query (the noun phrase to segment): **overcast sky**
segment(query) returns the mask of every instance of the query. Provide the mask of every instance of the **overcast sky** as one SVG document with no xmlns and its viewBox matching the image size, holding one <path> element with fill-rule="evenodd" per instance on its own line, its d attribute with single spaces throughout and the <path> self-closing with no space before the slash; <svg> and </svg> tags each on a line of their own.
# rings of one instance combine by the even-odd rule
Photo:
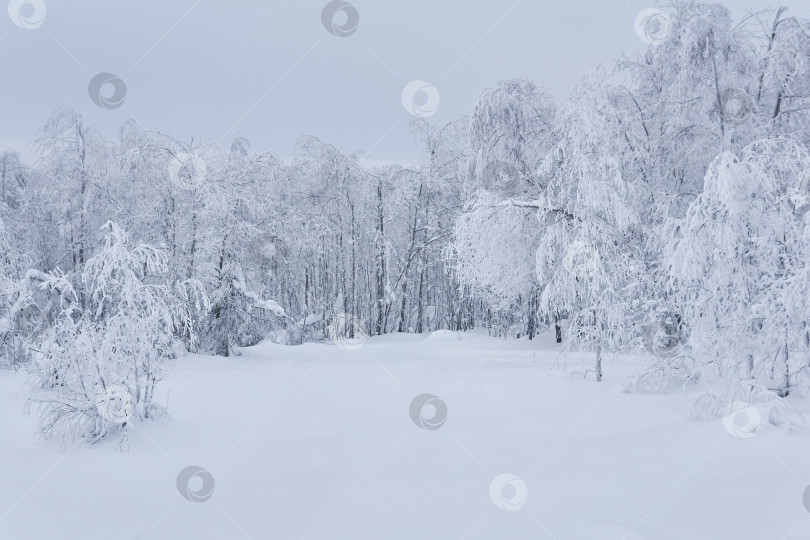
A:
<svg viewBox="0 0 810 540">
<path fill-rule="evenodd" d="M 23 147 L 58 106 L 66 104 L 83 113 L 111 139 L 123 120 L 131 116 L 147 128 L 227 142 L 235 135 L 247 136 L 256 150 L 270 149 L 283 156 L 290 155 L 297 136 L 309 133 L 349 151 L 366 150 L 376 159 L 410 159 L 419 152 L 408 129 L 409 112 L 402 106 L 401 91 L 411 80 L 424 80 L 436 87 L 441 100 L 432 120 L 441 122 L 469 113 L 482 90 L 506 78 L 525 77 L 545 86 L 556 98 L 563 98 L 583 73 L 626 52 L 646 46 L 634 33 L 635 14 L 652 4 L 636 0 L 496 1 L 464 0 L 350 0 L 359 15 L 359 27 L 349 36 L 341 37 L 330 34 L 321 22 L 326 0 L 138 0 L 34 0 L 46 4 L 47 12 L 37 29 L 19 28 L 10 16 L 0 16 L 0 148 Z M 103 109 L 89 99 L 88 84 L 100 71 L 115 74 L 127 85 L 125 100 L 119 108 Z M 739 16 L 746 10 L 768 8 L 768 4 L 754 0 L 729 0 L 724 3 Z M 792 2 L 790 14 L 810 18 L 810 2 Z M 38 25 L 34 4 L 21 7 L 28 26 Z M 334 20 L 339 27 L 348 20 L 339 12 Z"/>
</svg>

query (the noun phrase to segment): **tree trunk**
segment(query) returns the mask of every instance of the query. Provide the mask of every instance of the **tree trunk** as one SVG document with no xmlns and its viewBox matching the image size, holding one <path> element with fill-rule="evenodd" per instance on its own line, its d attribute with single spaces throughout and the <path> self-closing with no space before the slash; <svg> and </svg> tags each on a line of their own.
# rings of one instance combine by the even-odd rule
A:
<svg viewBox="0 0 810 540">
<path fill-rule="evenodd" d="M 600 342 L 596 348 L 596 364 L 595 362 L 596 378 L 597 382 L 602 382 L 602 346 Z"/>
<path fill-rule="evenodd" d="M 556 343 L 562 343 L 562 335 L 561 328 L 559 324 L 560 319 L 559 316 L 559 310 L 555 308 L 554 319 L 555 333 L 556 339 Z"/>
<path fill-rule="evenodd" d="M 420 271 L 420 276 L 418 293 L 417 306 L 417 320 L 416 333 L 423 333 L 423 321 L 424 311 L 423 294 L 424 290 L 425 270 L 423 265 Z"/>
<path fill-rule="evenodd" d="M 536 311 L 537 291 L 533 288 L 529 295 L 528 300 L 528 312 L 527 331 L 529 339 L 532 340 L 534 338 L 536 330 Z"/>
<path fill-rule="evenodd" d="M 375 331 L 377 335 L 381 335 L 384 331 L 384 316 L 386 299 L 385 298 L 385 247 L 384 224 L 384 214 L 382 186 L 382 179 L 378 179 L 377 194 L 378 210 L 377 215 L 377 246 L 376 277 L 377 299 L 377 309 L 376 326 Z"/>
<path fill-rule="evenodd" d="M 357 315 L 356 280 L 356 244 L 355 217 L 354 204 L 350 204 L 351 212 L 351 278 L 351 313 L 352 321 L 354 321 Z M 349 338 L 353 339 L 355 324 L 349 324 Z"/>
</svg>

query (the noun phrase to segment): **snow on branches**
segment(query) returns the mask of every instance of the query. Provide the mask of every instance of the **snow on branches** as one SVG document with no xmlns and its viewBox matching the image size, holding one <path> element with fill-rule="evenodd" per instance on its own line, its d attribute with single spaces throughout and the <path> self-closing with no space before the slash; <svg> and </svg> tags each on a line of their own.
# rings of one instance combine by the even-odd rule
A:
<svg viewBox="0 0 810 540">
<path fill-rule="evenodd" d="M 157 386 L 167 373 L 169 361 L 182 353 L 183 344 L 176 334 L 177 330 L 186 326 L 190 313 L 179 307 L 183 300 L 176 296 L 174 287 L 166 279 L 168 270 L 166 253 L 148 244 L 131 244 L 126 232 L 113 222 L 103 225 L 104 241 L 100 250 L 87 261 L 81 274 L 78 298 L 56 314 L 49 333 L 41 343 L 29 366 L 34 387 L 30 402 L 38 406 L 41 433 L 66 441 L 79 437 L 95 441 L 126 426 L 132 419 L 144 419 L 165 414 L 156 399 Z M 54 290 L 65 290 L 63 277 L 55 274 L 29 273 Z"/>
</svg>

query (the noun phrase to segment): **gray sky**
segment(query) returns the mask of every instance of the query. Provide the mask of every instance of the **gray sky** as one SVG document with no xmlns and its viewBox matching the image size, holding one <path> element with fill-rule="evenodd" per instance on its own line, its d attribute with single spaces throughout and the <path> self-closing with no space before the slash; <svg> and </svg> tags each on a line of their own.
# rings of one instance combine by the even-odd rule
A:
<svg viewBox="0 0 810 540">
<path fill-rule="evenodd" d="M 38 29 L 22 29 L 0 12 L 0 149 L 24 146 L 58 106 L 66 103 L 82 113 L 108 137 L 115 137 L 117 128 L 130 115 L 147 128 L 229 142 L 233 134 L 248 137 L 257 151 L 267 149 L 288 156 L 300 134 L 311 134 L 348 150 L 370 150 L 370 158 L 408 160 L 419 153 L 408 128 L 409 114 L 401 103 L 401 90 L 412 80 L 425 80 L 437 88 L 441 102 L 432 120 L 441 122 L 469 113 L 482 90 L 505 78 L 526 77 L 546 87 L 555 97 L 562 99 L 583 73 L 628 51 L 646 46 L 634 33 L 634 16 L 653 4 L 636 0 L 501 1 L 459 0 L 350 0 L 361 17 L 357 31 L 345 38 L 329 34 L 320 19 L 326 0 L 140 0 L 136 3 L 112 0 L 35 0 L 46 3 L 47 14 Z M 99 72 L 115 73 L 128 85 L 124 105 L 110 111 L 95 105 L 87 93 L 90 81 Z M 739 16 L 743 11 L 769 7 L 763 1 L 729 0 L 724 3 Z M 810 18 L 810 2 L 792 2 L 790 14 Z M 23 16 L 33 16 L 33 5 L 23 6 Z"/>
</svg>

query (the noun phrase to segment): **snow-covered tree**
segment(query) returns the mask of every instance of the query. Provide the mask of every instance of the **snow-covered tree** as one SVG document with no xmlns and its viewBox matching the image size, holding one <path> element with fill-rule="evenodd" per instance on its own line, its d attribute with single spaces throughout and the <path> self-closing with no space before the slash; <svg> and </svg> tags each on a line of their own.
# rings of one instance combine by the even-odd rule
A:
<svg viewBox="0 0 810 540">
<path fill-rule="evenodd" d="M 671 275 L 671 287 L 682 310 L 692 344 L 693 377 L 702 376 L 709 392 L 715 392 L 710 382 L 716 379 L 736 381 L 731 396 L 720 394 L 720 398 L 733 402 L 745 388 L 749 393 L 764 386 L 780 396 L 787 396 L 793 387 L 806 378 L 805 369 L 808 365 L 807 330 L 807 312 L 803 302 L 795 301 L 806 294 L 807 251 L 805 222 L 795 203 L 797 193 L 810 166 L 810 157 L 805 150 L 789 140 L 762 140 L 747 146 L 739 154 L 723 153 L 714 160 L 706 176 L 703 193 L 691 204 L 684 218 L 672 224 L 673 248 L 668 263 Z M 726 406 L 721 399 L 716 406 Z"/>
<path fill-rule="evenodd" d="M 550 317 L 558 310 L 567 312 L 571 320 L 567 335 L 573 346 L 596 349 L 595 377 L 601 381 L 603 348 L 618 349 L 626 344 L 633 331 L 632 301 L 640 272 L 635 258 L 634 232 L 639 224 L 637 193 L 622 175 L 620 163 L 613 152 L 614 125 L 611 121 L 611 106 L 601 89 L 603 82 L 595 75 L 582 82 L 568 102 L 562 105 L 555 121 L 555 145 L 543 164 L 543 173 L 547 180 L 538 215 L 541 233 L 536 254 L 537 276 L 541 284 L 540 309 Z"/>
<path fill-rule="evenodd" d="M 483 93 L 475 107 L 470 121 L 469 140 L 471 151 L 467 173 L 467 196 L 465 207 L 455 226 L 454 244 L 450 259 L 454 265 L 456 276 L 474 295 L 485 300 L 503 321 L 499 326 L 503 329 L 517 322 L 531 338 L 537 329 L 537 304 L 538 286 L 534 264 L 538 233 L 536 222 L 537 199 L 542 189 L 538 169 L 551 144 L 555 106 L 546 93 L 528 81 L 508 80 Z"/>
</svg>

